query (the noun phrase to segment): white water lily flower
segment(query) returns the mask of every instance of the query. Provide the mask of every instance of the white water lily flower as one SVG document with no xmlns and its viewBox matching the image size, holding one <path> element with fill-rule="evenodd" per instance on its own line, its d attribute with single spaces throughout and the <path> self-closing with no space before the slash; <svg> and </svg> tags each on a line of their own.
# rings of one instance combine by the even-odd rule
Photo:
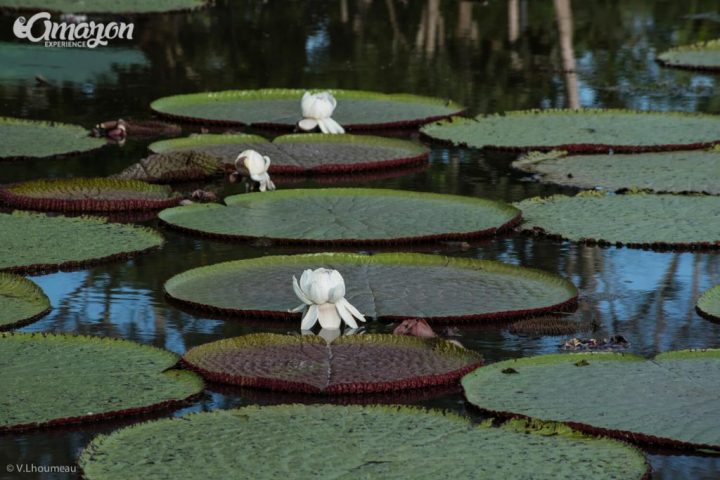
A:
<svg viewBox="0 0 720 480">
<path fill-rule="evenodd" d="M 295 276 L 293 276 L 293 288 L 297 296 L 304 303 L 292 311 L 299 311 L 308 308 L 301 322 L 301 330 L 310 330 L 318 321 L 323 329 L 339 329 L 343 321 L 352 329 L 358 328 L 355 318 L 364 322 L 365 318 L 359 311 L 344 298 L 346 292 L 344 280 L 338 271 L 324 268 L 319 268 L 315 270 L 305 270 L 302 275 L 299 284 Z"/>
<path fill-rule="evenodd" d="M 239 170 L 243 167 L 247 170 L 252 180 L 260 184 L 259 190 L 262 192 L 275 190 L 276 187 L 270 178 L 268 171 L 271 161 L 268 156 L 263 156 L 255 150 L 246 150 L 241 152 L 235 161 L 235 168 Z"/>
<path fill-rule="evenodd" d="M 343 127 L 331 118 L 337 104 L 336 100 L 330 92 L 326 91 L 313 94 L 309 92 L 305 92 L 302 99 L 301 104 L 303 119 L 297 124 L 302 130 L 309 131 L 314 129 L 319 126 L 320 130 L 324 133 L 337 134 L 341 134 L 345 133 Z"/>
</svg>

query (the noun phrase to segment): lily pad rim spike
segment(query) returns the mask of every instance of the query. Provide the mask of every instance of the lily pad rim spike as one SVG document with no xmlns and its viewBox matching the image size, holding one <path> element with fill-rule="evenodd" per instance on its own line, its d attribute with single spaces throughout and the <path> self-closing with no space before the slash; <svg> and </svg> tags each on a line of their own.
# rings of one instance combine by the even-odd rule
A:
<svg viewBox="0 0 720 480">
<path fill-rule="evenodd" d="M 222 262 L 190 269 L 170 277 L 163 285 L 164 296 L 171 302 L 194 312 L 207 312 L 223 318 L 258 318 L 285 321 L 299 321 L 302 315 L 285 310 L 245 310 L 212 306 L 173 296 L 172 291 L 173 285 L 188 278 L 223 268 L 233 269 L 258 266 L 295 264 L 303 265 L 309 262 L 319 265 L 323 263 L 378 264 L 420 266 L 447 266 L 458 268 L 479 269 L 524 277 L 531 277 L 560 286 L 567 290 L 568 298 L 562 302 L 546 306 L 522 310 L 511 310 L 478 314 L 432 317 L 421 317 L 427 321 L 439 324 L 469 322 L 486 319 L 499 322 L 505 320 L 532 317 L 548 313 L 572 310 L 577 306 L 579 291 L 571 281 L 543 270 L 510 264 L 494 260 L 444 256 L 418 253 L 378 253 L 370 255 L 351 253 L 313 253 L 292 255 L 276 255 L 247 259 Z M 412 313 L 411 315 L 380 315 L 375 321 L 397 321 L 419 317 Z"/>
<path fill-rule="evenodd" d="M 176 409 L 190 404 L 200 398 L 204 394 L 205 384 L 203 378 L 194 373 L 176 368 L 180 357 L 173 352 L 150 345 L 140 343 L 118 337 L 102 337 L 72 333 L 40 332 L 0 332 L 0 342 L 9 338 L 19 341 L 31 341 L 35 338 L 50 341 L 112 343 L 125 345 L 129 348 L 139 348 L 151 350 L 167 356 L 167 368 L 157 372 L 161 375 L 171 373 L 180 380 L 192 385 L 195 392 L 184 398 L 170 399 L 153 404 L 111 411 L 100 412 L 78 416 L 55 418 L 49 421 L 14 424 L 0 425 L 0 434 L 7 433 L 13 433 L 72 425 L 101 422 L 111 419 L 147 414 L 153 412 Z"/>
<path fill-rule="evenodd" d="M 675 47 L 670 48 L 658 54 L 656 60 L 659 64 L 665 67 L 689 70 L 706 71 L 715 71 L 720 70 L 720 60 L 717 64 L 711 65 L 700 65 L 695 63 L 678 61 L 672 58 L 675 54 L 682 54 L 688 52 L 700 52 L 709 49 L 720 50 L 720 39 L 713 39 L 698 42 L 691 44 L 680 45 Z"/>
<path fill-rule="evenodd" d="M 698 314 L 709 321 L 720 322 L 720 285 L 716 285 L 703 292 L 698 299 L 696 303 L 696 310 Z"/>
<path fill-rule="evenodd" d="M 302 119 L 300 108 L 300 100 L 306 91 L 312 92 L 327 91 L 336 96 L 339 102 L 344 98 L 379 100 L 393 100 L 411 103 L 413 102 L 448 107 L 456 110 L 451 113 L 410 120 L 388 122 L 384 123 L 372 123 L 344 124 L 343 127 L 348 130 L 377 130 L 397 128 L 412 128 L 453 116 L 459 116 L 466 112 L 466 107 L 460 105 L 451 100 L 445 100 L 441 98 L 404 93 L 390 93 L 329 88 L 286 89 L 278 88 L 264 88 L 266 89 L 232 90 L 188 93 L 158 98 L 150 103 L 150 109 L 159 116 L 184 122 L 226 126 L 251 126 L 260 128 L 281 129 L 288 130 L 296 127 L 270 121 L 248 123 L 232 120 L 210 119 L 185 115 L 169 113 L 162 110 L 168 103 L 179 102 L 203 103 L 199 100 L 210 98 L 243 96 L 249 99 L 262 99 L 271 96 L 287 99 L 296 99 L 298 103 L 298 121 Z"/>
<path fill-rule="evenodd" d="M 5 116 L 0 116 L 0 127 L 4 124 L 31 125 L 40 125 L 45 127 L 71 128 L 74 130 L 85 130 L 87 134 L 87 139 L 89 143 L 95 143 L 95 145 L 87 148 L 59 152 L 41 156 L 27 155 L 0 156 L 0 162 L 9 162 L 27 160 L 38 160 L 49 159 L 59 157 L 65 157 L 83 155 L 96 151 L 107 146 L 106 139 L 90 137 L 90 132 L 80 125 L 48 120 L 39 120 Z"/>
<path fill-rule="evenodd" d="M 16 274 L 0 271 L 0 293 L 3 291 L 3 285 L 10 283 L 15 283 L 21 289 L 26 291 L 21 293 L 29 295 L 34 295 L 39 299 L 37 312 L 30 316 L 8 323 L 0 323 L 0 332 L 8 330 L 12 330 L 35 322 L 48 314 L 52 311 L 52 306 L 50 301 L 46 294 L 41 287 L 31 280 L 22 276 Z M 23 295 L 22 299 L 27 300 L 26 295 Z M 17 294 L 12 296 L 17 299 Z M 2 314 L 0 315 L 1 320 Z"/>
<path fill-rule="evenodd" d="M 458 383 L 460 378 L 483 364 L 482 356 L 474 351 L 465 349 L 445 340 L 437 338 L 429 339 L 388 334 L 370 334 L 347 336 L 342 336 L 332 342 L 330 346 L 351 344 L 394 345 L 422 348 L 432 350 L 439 355 L 461 357 L 467 360 L 467 364 L 454 370 L 404 378 L 390 381 L 372 382 L 336 383 L 322 389 L 305 382 L 288 380 L 266 376 L 240 375 L 210 370 L 198 365 L 206 353 L 210 353 L 227 345 L 234 350 L 244 348 L 256 348 L 264 346 L 314 344 L 325 346 L 327 341 L 318 336 L 292 336 L 269 333 L 256 333 L 218 340 L 193 347 L 184 354 L 181 360 L 181 365 L 199 374 L 207 381 L 253 388 L 295 393 L 307 393 L 323 395 L 354 395 L 366 393 L 379 393 L 439 386 Z"/>
</svg>

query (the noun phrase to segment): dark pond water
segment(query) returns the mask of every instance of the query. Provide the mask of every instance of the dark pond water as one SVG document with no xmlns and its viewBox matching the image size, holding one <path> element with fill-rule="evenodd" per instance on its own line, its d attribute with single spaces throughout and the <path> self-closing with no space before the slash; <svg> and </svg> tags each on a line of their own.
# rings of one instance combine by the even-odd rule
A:
<svg viewBox="0 0 720 480">
<path fill-rule="evenodd" d="M 149 118 L 148 103 L 155 98 L 170 94 L 232 88 L 289 87 L 328 87 L 414 93 L 453 98 L 475 113 L 542 107 L 611 107 L 720 113 L 717 76 L 660 68 L 654 61 L 655 53 L 673 45 L 720 37 L 719 17 L 705 14 L 717 11 L 718 1 L 610 0 L 572 3 L 572 50 L 563 49 L 557 19 L 567 1 L 348 0 L 271 2 L 223 1 L 204 11 L 134 18 L 136 39 L 92 52 L 44 48 L 15 43 L 11 27 L 16 15 L 0 15 L 0 114 L 79 123 L 89 127 L 99 121 L 120 117 Z M 624 249 L 587 247 L 517 236 L 464 246 L 434 245 L 419 249 L 439 254 L 495 259 L 554 272 L 571 279 L 580 289 L 580 307 L 571 317 L 595 323 L 595 337 L 623 334 L 631 343 L 630 351 L 647 356 L 666 350 L 694 347 L 720 347 L 720 327 L 697 316 L 693 307 L 699 293 L 720 281 L 720 258 L 715 254 L 663 253 Z M 207 263 L 306 250 L 199 240 L 166 230 L 167 245 L 162 250 L 123 264 L 105 265 L 81 271 L 33 277 L 52 298 L 53 313 L 22 331 L 51 331 L 116 336 L 181 352 L 195 345 L 255 331 L 288 332 L 292 326 L 225 321 L 188 314 L 167 304 L 162 293 L 163 282 L 176 273 Z M 511 201 L 560 190 L 526 181 L 509 167 L 511 156 L 432 145 L 431 165 L 424 170 L 344 181 L 339 184 L 452 193 Z M 80 449 L 97 433 L 111 431 L 117 424 L 0 437 L 0 478 L 6 478 L 4 464 L 72 465 Z M 111 146 L 94 155 L 64 159 L 0 165 L 0 183 L 43 177 L 100 176 L 115 173 L 145 155 L 147 142 L 131 141 L 123 147 Z M 562 337 L 515 336 L 502 327 L 460 327 L 460 340 L 492 361 L 558 351 Z M 692 455 L 679 451 L 648 451 L 655 478 L 720 478 L 720 457 Z M 181 412 L 290 401 L 298 399 L 230 389 L 209 391 L 200 402 Z M 391 400 L 466 411 L 461 394 L 453 392 Z M 226 195 L 238 188 L 220 183 L 207 186 Z M 52 85 L 38 86 L 33 77 L 40 72 Z M 576 61 L 576 73 L 562 73 L 572 58 Z M 298 186 L 323 187 L 320 181 L 306 181 Z M 389 331 L 392 326 L 372 325 L 370 330 Z"/>
</svg>

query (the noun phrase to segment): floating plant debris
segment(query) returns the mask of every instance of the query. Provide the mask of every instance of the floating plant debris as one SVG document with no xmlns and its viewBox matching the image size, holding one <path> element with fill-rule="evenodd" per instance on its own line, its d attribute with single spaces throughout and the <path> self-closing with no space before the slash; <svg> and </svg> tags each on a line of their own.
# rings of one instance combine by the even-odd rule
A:
<svg viewBox="0 0 720 480">
<path fill-rule="evenodd" d="M 34 10 L 67 13 L 79 12 L 86 13 L 101 13 L 132 14 L 157 13 L 201 8 L 206 5 L 208 0 L 162 0 L 149 2 L 140 0 L 124 0 L 120 2 L 109 0 L 94 0 L 90 2 L 78 0 L 0 0 L 0 9 Z"/>
<path fill-rule="evenodd" d="M 183 206 L 164 210 L 158 215 L 167 225 L 183 230 L 209 236 L 241 240 L 261 237 L 284 243 L 337 244 L 387 244 L 462 239 L 492 235 L 513 228 L 520 220 L 520 211 L 504 203 L 477 198 L 394 190 L 372 189 L 332 188 L 328 189 L 303 189 L 278 191 L 272 194 L 254 193 L 225 197 L 226 206 L 216 204 Z"/>
<path fill-rule="evenodd" d="M 311 335 L 295 336 L 268 334 L 253 334 L 217 341 L 196 347 L 187 352 L 183 358 L 183 363 L 209 381 L 283 391 L 324 394 L 351 394 L 380 392 L 428 387 L 456 383 L 463 375 L 482 365 L 482 356 L 441 339 L 429 339 L 383 334 L 371 334 L 343 336 L 328 344 L 323 338 Z"/>
<path fill-rule="evenodd" d="M 383 406 L 282 405 L 205 412 L 144 423 L 96 437 L 80 455 L 79 464 L 88 480 L 108 480 L 134 478 L 315 478 L 320 471 L 325 478 L 443 478 L 449 475 L 455 478 L 532 478 L 537 480 L 589 478 L 598 479 L 642 479 L 650 470 L 641 452 L 619 441 L 585 436 L 564 426 L 514 420 L 498 428 L 486 423 L 475 426 L 459 415 L 411 407 Z"/>
<path fill-rule="evenodd" d="M 47 314 L 51 308 L 50 301 L 40 287 L 31 281 L 20 276 L 7 273 L 0 273 L 0 330 L 12 329 L 32 322 Z"/>
<path fill-rule="evenodd" d="M 224 168 L 217 158 L 204 152 L 190 150 L 186 151 L 171 151 L 152 155 L 130 166 L 112 178 L 143 181 L 151 183 L 163 183 L 186 182 L 202 180 L 223 174 Z"/>
<path fill-rule="evenodd" d="M 0 431 L 14 431 L 92 421 L 178 406 L 203 390 L 203 381 L 196 375 L 188 371 L 168 370 L 176 364 L 178 357 L 171 352 L 118 339 L 48 334 L 1 333 L 0 338 L 0 384 L 4 386 L 0 392 Z"/>
<path fill-rule="evenodd" d="M 271 158 L 270 174 L 335 174 L 369 170 L 397 168 L 428 163 L 429 149 L 419 144 L 405 140 L 364 135 L 293 134 L 276 137 L 272 143 L 260 136 L 243 134 L 201 134 L 188 137 L 161 141 L 149 145 L 150 150 L 157 153 L 184 151 L 201 152 L 215 157 L 227 164 L 233 164 L 239 153 L 247 149 L 252 149 Z"/>
<path fill-rule="evenodd" d="M 714 428 L 720 421 L 720 407 L 717 400 L 720 393 L 720 350 L 687 350 L 660 354 L 651 360 L 628 354 L 605 352 L 601 353 L 555 354 L 505 361 L 485 366 L 464 377 L 462 382 L 468 401 L 483 410 L 506 416 L 530 417 L 548 421 L 564 422 L 573 427 L 590 433 L 612 436 L 633 441 L 678 447 L 691 447 L 720 451 L 720 430 Z M 516 368 L 521 375 L 502 375 L 505 368 Z"/>
<path fill-rule="evenodd" d="M 620 110 L 539 110 L 515 111 L 485 116 L 481 115 L 474 119 L 456 118 L 424 126 L 420 132 L 431 138 L 469 147 L 505 150 L 563 150 L 571 152 L 633 152 L 704 148 L 720 142 L 720 116 L 667 112 L 639 112 Z"/>
<path fill-rule="evenodd" d="M 164 117 L 207 124 L 238 125 L 250 125 L 258 127 L 293 129 L 301 117 L 301 100 L 306 90 L 299 89 L 264 89 L 260 90 L 238 90 L 180 95 L 165 97 L 151 103 L 152 110 Z M 461 113 L 465 109 L 449 100 L 405 94 L 388 94 L 349 90 L 331 90 L 339 103 L 332 117 L 345 128 L 357 130 L 415 126 Z"/>
<path fill-rule="evenodd" d="M 700 70 L 716 70 L 720 69 L 720 39 L 681 46 L 667 50 L 659 54 L 657 59 L 663 65 L 670 67 Z"/>
<path fill-rule="evenodd" d="M 338 270 L 346 280 L 345 298 L 366 316 L 391 320 L 418 318 L 436 321 L 487 321 L 528 316 L 575 308 L 577 291 L 573 284 L 553 274 L 492 261 L 419 254 L 391 254 L 371 255 L 345 254 L 317 254 L 267 257 L 221 263 L 189 270 L 173 277 L 166 282 L 165 290 L 172 299 L 183 305 L 221 315 L 240 317 L 265 317 L 300 321 L 300 314 L 289 312 L 298 302 L 289 279 L 307 269 L 322 267 Z"/>
<path fill-rule="evenodd" d="M 48 157 L 58 155 L 79 153 L 97 149 L 106 144 L 105 140 L 91 137 L 88 131 L 79 126 L 54 122 L 38 121 L 7 117 L 0 117 L 0 160 L 11 160 Z"/>
<path fill-rule="evenodd" d="M 160 247 L 164 238 L 157 232 L 149 228 L 109 222 L 105 218 L 52 216 L 15 210 L 12 214 L 0 214 L 0 271 L 23 272 L 46 272 L 61 269 L 71 269 L 111 260 L 129 258 L 137 254 Z"/>
<path fill-rule="evenodd" d="M 704 317 L 713 320 L 720 321 L 720 284 L 704 292 L 697 301 L 696 307 L 698 312 Z"/>
<path fill-rule="evenodd" d="M 585 243 L 607 245 L 622 245 L 635 248 L 673 249 L 711 249 L 720 247 L 720 224 L 708 220 L 716 218 L 720 203 L 718 196 L 659 195 L 639 193 L 616 195 L 595 191 L 586 191 L 572 197 L 557 195 L 545 198 L 532 198 L 520 202 L 515 205 L 522 210 L 524 221 L 521 228 L 528 232 Z"/>
<path fill-rule="evenodd" d="M 181 195 L 172 192 L 168 186 L 152 185 L 141 181 L 103 178 L 71 178 L 67 179 L 41 179 L 11 185 L 0 188 L 0 201 L 11 207 L 32 210 L 91 212 L 134 211 L 157 210 L 177 205 L 181 202 Z"/>
<path fill-rule="evenodd" d="M 528 173 L 539 175 L 540 181 L 589 189 L 598 187 L 609 191 L 642 190 L 667 193 L 704 193 L 720 195 L 720 182 L 716 181 L 717 174 L 720 173 L 720 150 L 714 149 L 707 151 L 700 150 L 667 152 L 654 152 L 642 154 L 584 155 L 567 156 L 564 152 L 532 152 L 513 163 L 513 167 Z"/>
<path fill-rule="evenodd" d="M 583 351 L 621 351 L 627 349 L 630 345 L 627 339 L 621 335 L 615 335 L 608 338 L 594 339 L 596 338 L 576 338 L 574 337 L 564 342 L 561 346 L 562 350 Z"/>
</svg>

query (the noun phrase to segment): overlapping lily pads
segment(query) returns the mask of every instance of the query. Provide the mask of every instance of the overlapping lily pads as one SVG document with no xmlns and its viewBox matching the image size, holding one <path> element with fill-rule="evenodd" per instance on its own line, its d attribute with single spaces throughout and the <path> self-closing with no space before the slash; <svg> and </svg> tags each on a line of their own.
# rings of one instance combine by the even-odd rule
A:
<svg viewBox="0 0 720 480">
<path fill-rule="evenodd" d="M 178 406 L 202 391 L 204 382 L 196 375 L 188 371 L 170 370 L 179 359 L 173 353 L 123 340 L 69 335 L 0 333 L 0 384 L 4 385 L 0 392 L 0 431 L 13 431 L 98 420 Z"/>
<path fill-rule="evenodd" d="M 100 148 L 106 143 L 104 139 L 90 137 L 89 132 L 80 126 L 55 122 L 36 121 L 9 117 L 0 117 L 0 160 L 11 160 L 48 157 L 58 155 L 80 153 Z"/>
<path fill-rule="evenodd" d="M 526 172 L 539 175 L 541 181 L 584 188 L 601 188 L 612 191 L 633 190 L 642 190 L 667 193 L 683 193 L 702 192 L 716 195 L 720 194 L 720 184 L 716 179 L 720 171 L 720 151 L 714 149 L 709 151 L 696 150 L 692 151 L 660 152 L 641 154 L 587 155 L 577 155 L 567 156 L 565 152 L 532 152 L 513 163 L 513 167 Z"/>
<path fill-rule="evenodd" d="M 283 135 L 270 142 L 260 136 L 243 134 L 224 135 L 212 134 L 203 134 L 183 138 L 160 141 L 150 145 L 150 150 L 157 153 L 184 151 L 196 151 L 214 156 L 226 164 L 233 164 L 239 153 L 246 149 L 252 149 L 270 157 L 272 162 L 269 170 L 270 174 L 330 174 L 386 168 L 395 168 L 426 163 L 429 155 L 429 149 L 410 141 L 372 136 L 308 134 Z"/>
<path fill-rule="evenodd" d="M 305 91 L 301 89 L 263 89 L 259 90 L 239 90 L 199 93 L 166 97 L 153 101 L 150 107 L 160 115 L 171 118 L 208 124 L 239 125 L 249 125 L 260 127 L 292 129 L 301 118 L 300 101 Z M 350 90 L 331 90 L 338 102 L 333 118 L 347 129 L 353 130 L 414 126 L 461 113 L 464 109 L 450 100 L 404 94 L 388 94 Z"/>
<path fill-rule="evenodd" d="M 21 211 L 16 211 L 11 214 L 0 214 L 0 271 L 21 272 L 43 272 L 65 269 L 79 268 L 104 261 L 129 258 L 137 254 L 160 247 L 164 238 L 157 232 L 149 228 L 115 223 L 109 223 L 105 218 L 52 216 Z"/>
<path fill-rule="evenodd" d="M 702 316 L 711 320 L 720 321 L 720 284 L 704 292 L 697 301 L 696 309 Z"/>
<path fill-rule="evenodd" d="M 120 173 L 116 174 L 112 178 L 143 181 L 151 183 L 163 183 L 186 182 L 202 180 L 222 174 L 224 170 L 218 159 L 209 154 L 193 150 L 186 151 L 175 151 L 152 155 L 128 167 Z"/>
<path fill-rule="evenodd" d="M 720 143 L 720 116 L 667 112 L 641 112 L 607 109 L 561 110 L 540 110 L 515 111 L 485 116 L 481 115 L 474 119 L 456 118 L 439 122 L 423 127 L 421 132 L 431 138 L 456 144 L 479 148 L 519 151 L 530 150 L 563 150 L 571 152 L 636 152 L 703 148 Z"/>
<path fill-rule="evenodd" d="M 666 352 L 649 361 L 637 356 L 617 353 L 563 354 L 540 356 L 500 362 L 479 369 L 461 379 L 468 401 L 481 409 L 505 415 L 530 417 L 544 420 L 564 422 L 581 430 L 649 443 L 720 450 L 720 431 L 716 427 L 720 421 L 720 406 L 717 401 L 720 394 L 720 351 L 716 350 Z"/>
<path fill-rule="evenodd" d="M 212 204 L 198 204 L 168 209 L 159 213 L 160 219 L 168 225 L 182 230 L 219 238 L 238 239 L 265 238 L 284 243 L 333 244 L 364 244 L 401 243 L 459 239 L 487 236 L 512 229 L 521 219 L 520 211 L 506 204 L 485 199 L 394 190 L 335 188 L 331 189 L 305 189 L 237 195 L 225 198 L 226 205 Z"/>
<path fill-rule="evenodd" d="M 168 186 L 153 185 L 141 181 L 103 178 L 70 178 L 68 179 L 43 179 L 14 184 L 0 188 L 0 201 L 11 207 L 32 210 L 96 212 L 157 210 L 178 205 L 182 198 L 178 193 L 172 192 Z"/>
<path fill-rule="evenodd" d="M 393 253 L 372 255 L 344 254 L 323 254 L 275 256 L 221 263 L 189 270 L 173 277 L 166 282 L 165 290 L 171 298 L 182 305 L 226 316 L 279 318 L 300 320 L 300 315 L 287 311 L 300 303 L 292 290 L 292 276 L 301 274 L 305 269 L 323 267 L 337 269 L 344 278 L 347 291 L 345 298 L 366 316 L 385 319 L 424 318 L 438 322 L 449 321 L 486 321 L 527 316 L 572 308 L 576 305 L 577 291 L 573 284 L 552 274 L 493 261 L 445 257 L 434 255 Z"/>
<path fill-rule="evenodd" d="M 711 40 L 690 45 L 686 45 L 670 49 L 659 54 L 658 61 L 662 64 L 670 67 L 701 70 L 716 70 L 720 69 L 720 40 Z"/>
<path fill-rule="evenodd" d="M 120 2 L 109 0 L 95 0 L 88 2 L 80 0 L 0 0 L 0 9 L 33 10 L 67 13 L 81 12 L 86 13 L 122 13 L 126 14 L 141 13 L 157 13 L 201 8 L 207 4 L 209 0 L 159 0 L 150 2 L 139 0 L 124 0 Z"/>
<path fill-rule="evenodd" d="M 209 381 L 284 391 L 323 394 L 346 394 L 369 393 L 421 388 L 455 383 L 464 375 L 481 365 L 482 361 L 478 354 L 443 340 L 378 334 L 343 336 L 330 343 L 317 335 L 294 336 L 270 334 L 255 334 L 221 340 L 193 348 L 184 355 L 183 363 Z"/>
<path fill-rule="evenodd" d="M 486 423 L 476 426 L 458 415 L 409 407 L 284 405 L 269 407 L 252 406 L 231 410 L 218 410 L 140 424 L 94 439 L 81 454 L 79 464 L 88 480 L 105 480 L 135 478 L 275 478 L 302 479 L 320 476 L 328 478 L 411 478 L 415 479 L 456 478 L 532 478 L 537 480 L 586 478 L 601 479 L 641 479 L 649 472 L 646 461 L 638 450 L 615 440 L 587 437 L 557 425 L 512 421 L 497 429 Z"/>
<path fill-rule="evenodd" d="M 616 195 L 595 191 L 586 191 L 572 197 L 559 195 L 543 198 L 531 198 L 515 204 L 523 211 L 524 222 L 521 227 L 527 232 L 584 243 L 658 249 L 711 249 L 720 248 L 720 224 L 715 221 L 720 210 L 720 200 L 717 196 L 634 194 Z"/>
<path fill-rule="evenodd" d="M 50 301 L 40 287 L 29 280 L 17 275 L 0 272 L 0 330 L 11 329 L 31 322 L 47 314 L 51 308 Z"/>
</svg>

